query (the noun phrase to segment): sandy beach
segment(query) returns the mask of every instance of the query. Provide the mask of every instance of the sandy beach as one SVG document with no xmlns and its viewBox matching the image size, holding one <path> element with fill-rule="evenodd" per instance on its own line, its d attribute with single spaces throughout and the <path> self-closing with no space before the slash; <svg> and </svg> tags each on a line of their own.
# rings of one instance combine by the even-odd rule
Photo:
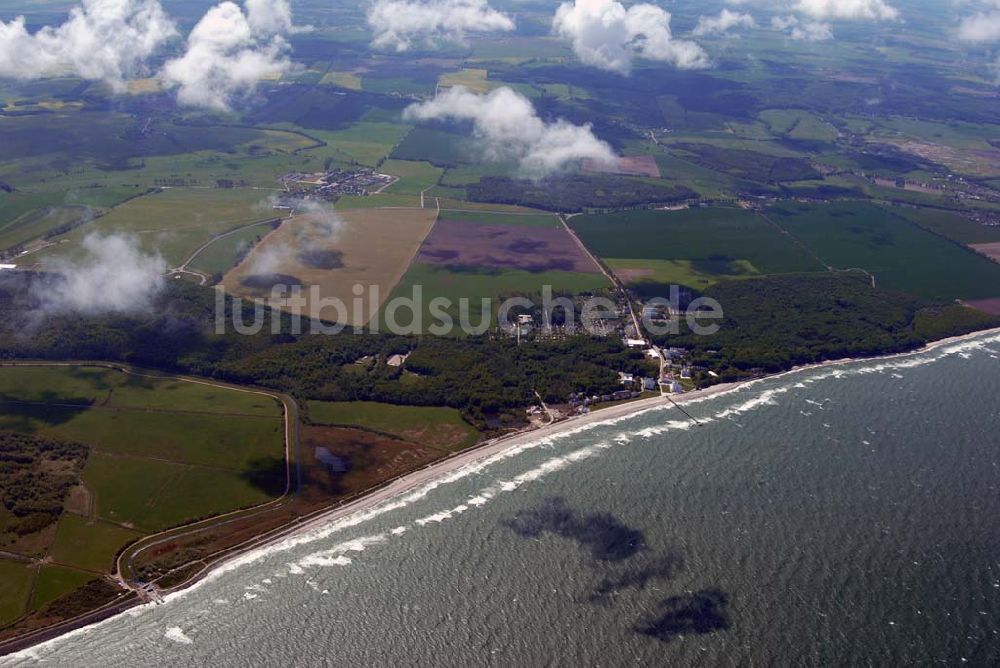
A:
<svg viewBox="0 0 1000 668">
<path fill-rule="evenodd" d="M 725 395 L 766 380 L 772 380 L 798 373 L 858 363 L 897 359 L 923 354 L 948 346 L 979 338 L 1000 335 L 1000 328 L 935 341 L 915 351 L 877 357 L 848 358 L 797 367 L 785 372 L 738 383 L 725 383 L 679 395 L 655 397 L 613 406 L 587 414 L 573 417 L 529 431 L 489 441 L 418 470 L 404 475 L 358 499 L 335 509 L 323 512 L 305 522 L 253 547 L 249 551 L 263 549 L 278 544 L 296 534 L 305 533 L 365 511 L 409 492 L 455 471 L 524 445 L 573 430 L 630 417 L 647 411 L 691 403 Z M 240 559 L 242 555 L 236 555 L 211 566 L 210 571 L 221 569 Z"/>
<path fill-rule="evenodd" d="M 434 482 L 458 470 L 479 464 L 490 458 L 525 445 L 585 428 L 613 422 L 649 411 L 692 403 L 723 396 L 767 380 L 773 380 L 792 374 L 858 363 L 869 363 L 915 356 L 967 341 L 1000 335 L 999 328 L 941 340 L 910 352 L 870 358 L 849 358 L 798 367 L 783 373 L 743 382 L 722 384 L 676 396 L 661 396 L 613 406 L 584 415 L 573 417 L 529 431 L 490 441 L 402 476 L 349 503 L 324 511 L 268 536 L 238 552 L 209 566 L 193 581 L 164 597 L 167 602 L 196 588 L 199 584 L 232 570 L 270 549 L 369 510 Z M 31 645 L 63 640 L 117 615 L 112 615 L 60 629 L 50 629 L 48 633 L 38 635 Z M 140 604 L 136 603 L 117 609 L 119 613 Z M 28 644 L 15 648 L 22 651 Z"/>
</svg>

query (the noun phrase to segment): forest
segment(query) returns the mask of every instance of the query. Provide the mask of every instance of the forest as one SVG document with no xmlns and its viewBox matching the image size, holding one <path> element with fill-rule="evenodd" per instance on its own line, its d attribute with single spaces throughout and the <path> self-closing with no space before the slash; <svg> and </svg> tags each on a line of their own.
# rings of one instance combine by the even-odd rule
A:
<svg viewBox="0 0 1000 668">
<path fill-rule="evenodd" d="M 89 451 L 84 445 L 40 439 L 30 435 L 0 431 L 0 503 L 6 511 L 0 518 L 0 535 L 28 536 L 42 530 L 57 521 L 63 511 L 65 499 L 71 487 L 79 483 Z"/>
<path fill-rule="evenodd" d="M 868 279 L 859 274 L 782 276 L 721 282 L 705 290 L 704 296 L 713 298 L 723 305 L 725 317 L 717 334 L 707 337 L 695 336 L 683 324 L 681 336 L 669 338 L 669 344 L 689 348 L 695 365 L 716 371 L 725 381 L 787 370 L 795 366 L 851 357 L 865 357 L 897 353 L 915 349 L 931 341 L 1000 325 L 1000 319 L 964 306 L 923 299 L 892 291 L 872 288 Z"/>
</svg>

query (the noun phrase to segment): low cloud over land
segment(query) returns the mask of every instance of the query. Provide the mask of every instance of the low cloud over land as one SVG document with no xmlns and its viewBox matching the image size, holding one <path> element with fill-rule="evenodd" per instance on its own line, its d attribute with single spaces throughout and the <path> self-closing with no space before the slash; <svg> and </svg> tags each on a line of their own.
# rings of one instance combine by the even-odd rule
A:
<svg viewBox="0 0 1000 668">
<path fill-rule="evenodd" d="M 186 53 L 163 66 L 162 78 L 169 84 L 177 86 L 178 101 L 184 105 L 221 110 L 227 110 L 235 98 L 252 93 L 261 80 L 280 77 L 292 67 L 286 55 L 288 46 L 282 35 L 291 29 L 291 13 L 286 2 L 266 3 L 259 0 L 247 0 L 246 12 L 233 2 L 223 2 L 209 10 L 188 36 Z"/>
<path fill-rule="evenodd" d="M 595 136 L 590 125 L 575 125 L 563 119 L 547 122 L 540 118 L 530 100 L 509 88 L 500 88 L 486 95 L 477 95 L 460 86 L 441 93 L 431 100 L 408 107 L 403 115 L 410 120 L 455 120 L 471 122 L 486 159 L 497 162 L 516 162 L 524 176 L 539 178 L 561 170 L 577 160 L 589 159 L 601 164 L 613 164 L 617 158 L 609 145 Z"/>
<path fill-rule="evenodd" d="M 736 28 L 752 28 L 756 26 L 756 22 L 750 14 L 735 12 L 724 8 L 718 16 L 701 16 L 693 34 L 699 36 L 714 34 L 725 34 Z"/>
<path fill-rule="evenodd" d="M 44 311 L 58 313 L 75 313 L 136 312 L 150 309 L 154 299 L 164 285 L 167 265 L 162 257 L 144 252 L 134 237 L 123 235 L 108 235 L 92 234 L 85 238 L 82 245 L 84 253 L 78 260 L 63 260 L 51 267 L 60 279 L 46 286 L 43 293 L 38 295 Z"/>
<path fill-rule="evenodd" d="M 8 23 L 0 22 L 0 76 L 25 80 L 69 74 L 90 80 L 104 81 L 119 93 L 125 88 L 127 79 L 142 73 L 146 60 L 166 42 L 177 35 L 176 27 L 156 0 L 83 0 L 82 4 L 72 9 L 66 22 L 58 26 L 46 26 L 31 35 L 27 30 L 24 17 L 18 17 Z"/>
<path fill-rule="evenodd" d="M 585 64 L 627 75 L 631 70 L 634 58 L 641 58 L 669 63 L 681 69 L 697 69 L 709 66 L 709 56 L 699 45 L 691 41 L 674 39 L 671 29 L 671 14 L 652 4 L 638 4 L 627 8 L 615 0 L 576 0 L 561 4 L 553 20 L 553 30 L 557 35 L 570 42 L 577 57 Z"/>
<path fill-rule="evenodd" d="M 506 15 L 490 7 L 487 0 L 378 0 L 368 9 L 367 20 L 374 34 L 372 45 L 377 48 L 405 51 L 416 42 L 433 42 L 441 40 L 463 43 L 467 32 L 481 32 L 510 31 L 515 28 L 514 22 Z"/>
</svg>

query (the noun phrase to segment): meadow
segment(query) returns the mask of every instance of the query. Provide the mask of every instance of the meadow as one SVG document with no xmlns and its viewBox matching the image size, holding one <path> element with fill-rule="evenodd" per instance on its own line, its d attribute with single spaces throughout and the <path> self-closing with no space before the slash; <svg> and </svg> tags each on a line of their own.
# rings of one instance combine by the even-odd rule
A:
<svg viewBox="0 0 1000 668">
<path fill-rule="evenodd" d="M 464 420 L 458 410 L 452 408 L 403 406 L 370 402 L 333 402 L 311 401 L 307 403 L 309 420 L 314 424 L 362 428 L 395 436 L 414 443 L 451 450 L 458 450 L 475 444 L 479 439 L 479 432 Z"/>
<path fill-rule="evenodd" d="M 246 225 L 272 220 L 281 216 L 267 204 L 267 193 L 246 189 L 219 189 L 171 188 L 131 200 L 98 219 L 54 240 L 58 243 L 33 257 L 34 261 L 44 263 L 58 257 L 75 257 L 79 252 L 81 242 L 90 234 L 106 235 L 117 233 L 133 234 L 147 253 L 162 255 L 171 267 L 180 266 L 200 247 L 218 235 Z"/>
<path fill-rule="evenodd" d="M 506 212 L 442 209 L 439 218 L 440 222 L 458 222 L 462 224 L 474 225 L 478 224 L 487 225 L 508 225 L 538 227 L 560 227 L 561 223 L 558 216 L 549 213 L 525 214 Z"/>
<path fill-rule="evenodd" d="M 146 534 L 204 517 L 266 502 L 284 490 L 284 434 L 281 405 L 270 397 L 167 377 L 141 377 L 98 366 L 81 365 L 60 367 L 30 366 L 0 368 L 0 428 L 52 442 L 85 444 L 86 460 L 54 523 L 33 535 L 22 537 L 4 549 L 45 561 L 42 567 L 12 562 L 0 585 L 0 623 L 11 621 L 27 610 L 44 606 L 112 570 L 114 555 L 126 544 Z M 35 589 L 30 607 L 25 595 Z"/>
</svg>

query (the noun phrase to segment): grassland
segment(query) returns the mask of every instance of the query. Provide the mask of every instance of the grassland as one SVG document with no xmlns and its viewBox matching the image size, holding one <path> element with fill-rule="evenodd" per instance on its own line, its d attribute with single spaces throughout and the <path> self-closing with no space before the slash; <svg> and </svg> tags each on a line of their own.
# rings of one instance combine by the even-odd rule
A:
<svg viewBox="0 0 1000 668">
<path fill-rule="evenodd" d="M 358 196 L 350 195 L 341 197 L 336 204 L 336 208 L 343 211 L 354 210 L 364 210 L 398 208 L 420 209 L 420 198 L 418 194 L 409 194 L 390 192 L 383 192 L 366 196 Z"/>
<path fill-rule="evenodd" d="M 792 139 L 825 142 L 835 141 L 839 135 L 838 130 L 822 119 L 807 111 L 794 109 L 771 109 L 760 113 L 759 118 L 767 124 L 771 131 L 778 135 Z"/>
<path fill-rule="evenodd" d="M 236 266 L 239 262 L 272 229 L 270 223 L 263 223 L 228 234 L 216 240 L 190 260 L 189 268 L 210 275 L 223 274 Z"/>
<path fill-rule="evenodd" d="M 558 227 L 562 224 L 556 215 L 544 213 L 534 214 L 525 214 L 464 210 L 441 209 L 440 218 L 441 222 L 454 221 L 471 224 L 496 225 L 511 225 L 535 227 Z"/>
<path fill-rule="evenodd" d="M 742 260 L 762 274 L 774 274 L 822 271 L 824 267 L 793 241 L 753 212 L 740 209 L 710 208 L 695 208 L 682 211 L 645 211 L 573 217 L 570 224 L 591 250 L 603 258 L 621 260 L 683 260 L 695 263 L 694 268 L 705 274 L 717 274 L 713 268 L 722 267 L 724 275 L 733 273 L 731 261 Z M 664 270 L 663 266 L 652 261 L 647 268 L 636 262 L 630 269 Z M 706 272 L 698 267 L 710 268 Z"/>
<path fill-rule="evenodd" d="M 286 284 L 293 278 L 304 286 L 319 286 L 321 299 L 337 298 L 347 307 L 348 313 L 339 314 L 333 311 L 321 314 L 323 318 L 362 326 L 374 315 L 383 300 L 400 281 L 435 222 L 438 213 L 430 209 L 369 209 L 342 212 L 343 224 L 335 236 L 315 230 L 308 216 L 301 216 L 286 222 L 263 242 L 236 268 L 226 276 L 223 285 L 230 294 L 254 297 L 270 295 L 270 284 L 260 284 L 270 276 L 281 276 Z M 378 286 L 380 299 L 377 303 L 365 305 L 359 320 L 351 307 L 355 297 L 352 289 L 355 284 Z M 328 252 L 338 259 L 328 267 L 310 265 L 302 256 L 306 247 L 315 252 Z"/>
<path fill-rule="evenodd" d="M 142 535 L 138 532 L 107 521 L 96 520 L 71 513 L 67 513 L 59 520 L 55 540 L 49 555 L 55 563 L 94 573 L 105 573 L 112 569 L 114 556 L 122 546 Z"/>
<path fill-rule="evenodd" d="M 874 274 L 880 286 L 934 299 L 981 299 L 1000 296 L 1000 265 L 925 230 L 888 210 L 866 203 L 852 203 L 817 205 L 786 203 L 769 208 L 767 216 L 806 244 L 828 264 L 841 269 L 862 268 Z"/>
<path fill-rule="evenodd" d="M 309 131 L 329 145 L 328 151 L 335 159 L 347 163 L 355 163 L 366 166 L 375 167 L 381 159 L 385 158 L 410 130 L 409 126 L 385 122 L 364 121 L 356 124 L 345 130 L 331 131 Z"/>
<path fill-rule="evenodd" d="M 58 367 L 0 367 L 0 429 L 24 433 L 47 442 L 85 444 L 88 453 L 81 478 L 76 478 L 57 523 L 4 549 L 43 561 L 33 605 L 35 609 L 111 570 L 114 555 L 127 543 L 147 533 L 270 500 L 284 490 L 285 472 L 282 413 L 280 404 L 265 396 L 167 377 L 140 377 L 109 368 L 85 365 Z M 23 611 L 22 583 L 0 592 L 0 605 Z"/>
<path fill-rule="evenodd" d="M 390 186 L 385 192 L 409 194 L 418 194 L 436 185 L 443 174 L 443 170 L 427 162 L 421 162 L 397 160 L 387 160 L 380 168 L 381 172 L 399 177 L 398 181 Z"/>
<path fill-rule="evenodd" d="M 310 401 L 308 407 L 310 422 L 323 425 L 356 427 L 390 434 L 414 443 L 452 450 L 461 449 L 475 444 L 479 438 L 478 432 L 462 418 L 459 411 L 453 408 L 401 406 L 368 402 L 332 402 Z"/>
<path fill-rule="evenodd" d="M 35 576 L 34 567 L 23 562 L 10 560 L 0 559 L 0 626 L 12 622 L 24 613 L 28 605 Z"/>
<path fill-rule="evenodd" d="M 81 587 L 95 579 L 95 574 L 52 565 L 45 565 L 40 568 L 34 591 L 30 605 L 31 609 L 36 610 Z"/>
<path fill-rule="evenodd" d="M 124 233 L 134 235 L 147 252 L 161 254 L 171 266 L 179 266 L 202 245 L 217 235 L 248 224 L 274 219 L 277 215 L 266 204 L 266 196 L 257 191 L 245 189 L 210 189 L 176 188 L 134 199 L 116 208 L 105 216 L 58 238 L 59 243 L 37 256 L 43 262 L 58 257 L 72 257 L 79 253 L 80 243 L 89 234 Z"/>
<path fill-rule="evenodd" d="M 89 219 L 128 199 L 144 193 L 141 187 L 114 187 L 77 189 L 66 192 L 46 192 L 30 193 L 26 192 L 0 193 L 0 250 L 21 245 L 36 238 L 58 231 L 61 227 Z"/>
</svg>

